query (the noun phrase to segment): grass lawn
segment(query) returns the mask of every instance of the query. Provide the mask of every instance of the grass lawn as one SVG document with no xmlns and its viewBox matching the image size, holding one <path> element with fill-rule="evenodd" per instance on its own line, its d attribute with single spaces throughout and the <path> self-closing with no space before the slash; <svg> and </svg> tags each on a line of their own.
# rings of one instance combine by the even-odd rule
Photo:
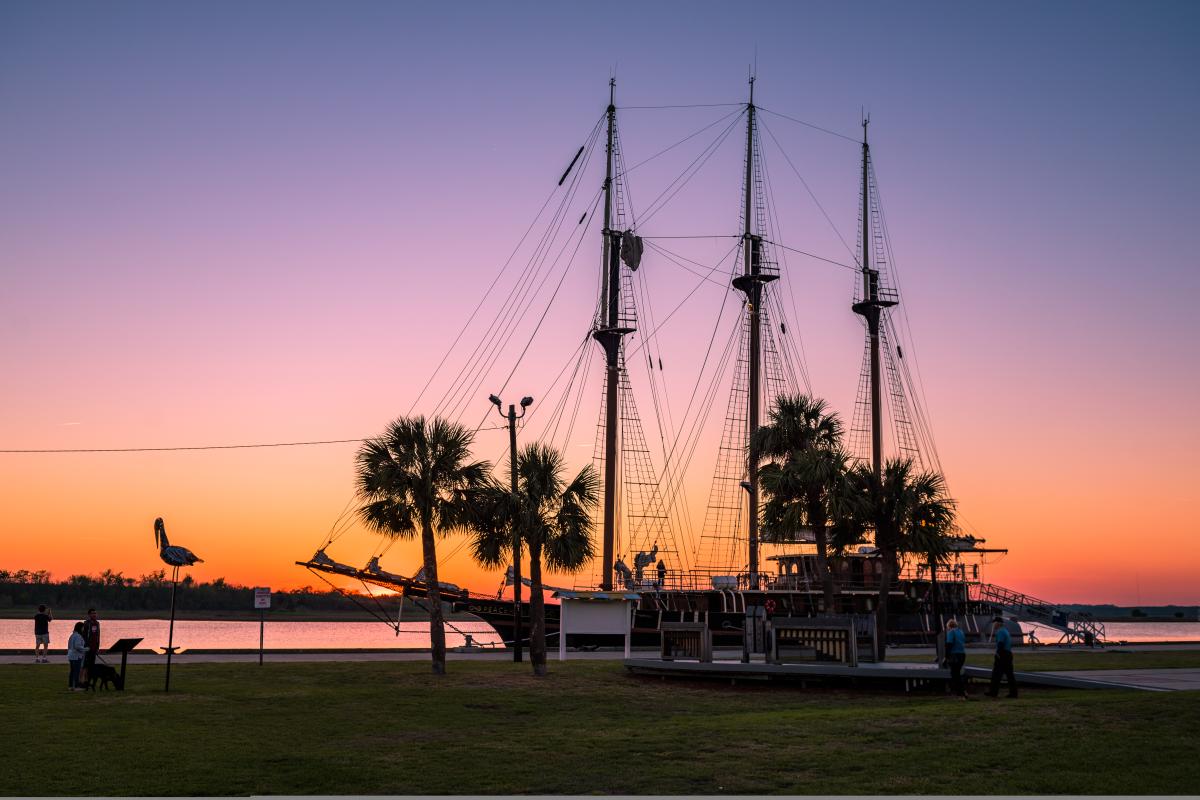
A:
<svg viewBox="0 0 1200 800">
<path fill-rule="evenodd" d="M 1192 650 L 1136 651 L 1103 650 L 1033 651 L 1019 651 L 1014 654 L 1014 663 L 1016 671 L 1050 671 L 1184 668 L 1200 668 L 1200 648 Z M 968 652 L 967 665 L 991 668 L 993 661 L 992 652 Z M 927 663 L 932 661 L 932 654 L 928 656 L 890 656 L 888 660 Z"/>
<path fill-rule="evenodd" d="M 938 793 L 1189 793 L 1199 786 L 1200 692 L 1024 690 L 1020 700 L 962 701 L 936 696 L 681 682 L 632 677 L 616 662 L 580 661 L 551 665 L 551 675 L 540 682 L 512 662 L 450 662 L 451 675 L 435 679 L 426 663 L 208 664 L 175 666 L 170 696 L 161 693 L 162 668 L 134 666 L 128 693 L 69 693 L 65 665 L 0 666 L 0 746 L 4 755 L 0 795 L 495 793 Z"/>
</svg>

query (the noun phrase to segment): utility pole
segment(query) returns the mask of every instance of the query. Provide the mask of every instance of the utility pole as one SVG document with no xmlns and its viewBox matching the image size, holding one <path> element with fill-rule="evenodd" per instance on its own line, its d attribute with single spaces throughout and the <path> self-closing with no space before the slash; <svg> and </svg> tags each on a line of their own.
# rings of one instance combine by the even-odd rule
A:
<svg viewBox="0 0 1200 800">
<path fill-rule="evenodd" d="M 170 686 L 171 665 L 172 657 L 174 651 L 173 640 L 173 630 L 175 618 L 176 600 L 179 566 L 174 566 L 172 574 L 172 586 L 169 629 L 168 644 L 166 651 L 167 656 L 164 688 L 164 692 L 169 692 Z"/>
<path fill-rule="evenodd" d="M 507 420 L 510 444 L 510 459 L 511 489 L 514 505 L 514 517 L 512 521 L 513 548 L 513 563 L 512 570 L 514 593 L 513 630 L 513 662 L 522 662 L 521 596 L 522 592 L 521 563 L 521 543 L 519 519 L 516 432 L 516 422 L 524 416 L 528 407 L 533 401 L 533 397 L 524 397 L 521 401 L 521 414 L 517 416 L 515 405 L 509 404 L 507 414 L 503 412 L 501 399 L 495 395 L 490 395 L 489 399 L 496 407 L 501 416 Z"/>
</svg>

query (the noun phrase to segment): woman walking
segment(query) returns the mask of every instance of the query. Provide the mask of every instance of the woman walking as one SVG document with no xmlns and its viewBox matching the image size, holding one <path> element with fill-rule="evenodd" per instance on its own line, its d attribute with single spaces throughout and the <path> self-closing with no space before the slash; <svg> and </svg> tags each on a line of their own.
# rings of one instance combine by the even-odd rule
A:
<svg viewBox="0 0 1200 800">
<path fill-rule="evenodd" d="M 87 644 L 83 634 L 84 622 L 77 622 L 69 639 L 67 647 L 67 656 L 69 664 L 69 691 L 76 691 L 80 689 L 79 683 L 80 673 L 87 648 Z"/>
<path fill-rule="evenodd" d="M 968 699 L 962 674 L 962 670 L 965 663 L 965 634 L 959 629 L 957 621 L 951 618 L 946 624 L 945 645 L 946 658 L 951 672 L 950 681 L 950 690 L 956 695 L 964 699 Z"/>
</svg>

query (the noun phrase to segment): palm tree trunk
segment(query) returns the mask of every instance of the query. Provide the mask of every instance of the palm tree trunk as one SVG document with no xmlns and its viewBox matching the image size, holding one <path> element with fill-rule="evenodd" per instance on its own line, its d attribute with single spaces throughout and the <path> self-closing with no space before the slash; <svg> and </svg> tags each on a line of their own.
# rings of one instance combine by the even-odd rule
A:
<svg viewBox="0 0 1200 800">
<path fill-rule="evenodd" d="M 880 556 L 882 566 L 876 612 L 876 635 L 877 649 L 876 656 L 878 663 L 886 660 L 886 644 L 888 628 L 888 603 L 890 590 L 893 577 L 895 553 L 881 549 Z"/>
<path fill-rule="evenodd" d="M 544 677 L 547 673 L 545 608 L 542 583 L 541 544 L 530 544 L 530 607 L 531 617 L 529 654 L 534 676 Z"/>
<path fill-rule="evenodd" d="M 944 624 L 940 599 L 939 585 L 937 573 L 937 559 L 931 555 L 930 560 L 931 583 L 930 587 L 932 611 L 932 617 L 935 627 L 934 634 L 935 642 L 937 636 L 944 629 Z"/>
<path fill-rule="evenodd" d="M 427 585 L 427 595 L 430 602 L 430 634 L 432 658 L 432 670 L 435 675 L 444 675 L 446 671 L 446 654 L 445 629 L 438 580 L 434 532 L 431 524 L 427 521 L 422 524 L 422 547 L 425 573 Z"/>
<path fill-rule="evenodd" d="M 816 548 L 816 559 L 819 574 L 822 584 L 825 608 L 825 612 L 829 614 L 837 613 L 834 582 L 828 559 L 828 533 L 826 529 L 826 520 L 823 510 L 812 509 L 818 513 L 810 512 L 809 517 L 814 533 Z"/>
</svg>

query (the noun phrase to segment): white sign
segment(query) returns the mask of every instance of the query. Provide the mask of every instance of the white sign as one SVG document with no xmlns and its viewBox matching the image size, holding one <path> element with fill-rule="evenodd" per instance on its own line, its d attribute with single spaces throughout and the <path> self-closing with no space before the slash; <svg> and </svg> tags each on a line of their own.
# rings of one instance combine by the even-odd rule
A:
<svg viewBox="0 0 1200 800">
<path fill-rule="evenodd" d="M 254 589 L 254 609 L 269 609 L 271 606 L 271 592 L 269 588 L 265 587 L 259 587 Z"/>
</svg>

